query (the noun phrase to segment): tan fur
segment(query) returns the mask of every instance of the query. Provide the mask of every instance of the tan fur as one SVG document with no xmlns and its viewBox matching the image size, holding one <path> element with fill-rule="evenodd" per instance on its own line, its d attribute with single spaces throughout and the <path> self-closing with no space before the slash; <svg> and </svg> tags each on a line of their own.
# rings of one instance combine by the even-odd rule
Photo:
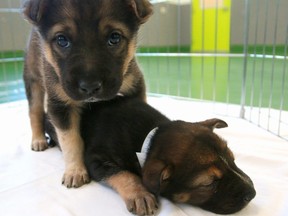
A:
<svg viewBox="0 0 288 216">
<path fill-rule="evenodd" d="M 106 18 L 101 21 L 99 28 L 102 32 L 106 32 L 108 28 L 116 29 L 117 30 L 125 37 L 131 34 L 130 32 L 124 24 L 120 22 L 115 21 L 111 21 L 111 19 Z M 133 59 L 136 51 L 136 39 L 134 36 L 134 39 L 130 41 L 130 42 L 128 45 L 128 52 L 125 63 L 124 63 L 122 71 L 124 72 L 124 76 L 127 71 L 132 59 Z M 129 82 L 128 80 L 127 84 Z"/>
<path fill-rule="evenodd" d="M 58 83 L 53 86 L 52 84 L 51 86 L 54 90 L 53 94 L 55 95 L 52 95 L 57 97 L 58 98 L 62 98 L 60 99 L 68 105 L 72 105 L 76 109 L 80 108 L 83 104 L 82 102 L 78 101 L 76 101 L 70 98 L 65 92 L 62 87 L 59 83 Z"/>
<path fill-rule="evenodd" d="M 122 85 L 119 92 L 125 95 L 125 93 L 129 91 L 130 89 L 134 87 L 135 83 L 135 80 L 137 80 L 137 76 L 136 78 L 133 74 L 129 74 L 127 75 L 126 75 L 124 80 L 123 81 Z"/>
<path fill-rule="evenodd" d="M 63 154 L 66 167 L 65 166 L 65 171 L 62 182 L 63 184 L 68 186 L 72 185 L 76 185 L 80 182 L 89 183 L 89 177 L 86 170 L 85 166 L 83 162 L 84 144 L 82 139 L 79 135 L 79 126 L 80 116 L 76 109 L 72 114 L 71 121 L 71 125 L 72 127 L 64 131 L 56 128 L 56 131 Z"/>
<path fill-rule="evenodd" d="M 216 167 L 215 166 L 211 166 L 211 167 L 202 172 L 196 177 L 195 177 L 191 183 L 190 187 L 195 187 L 203 185 L 207 185 L 211 184 L 214 180 L 216 177 L 216 179 L 220 179 L 223 175 L 222 171 Z"/>
<path fill-rule="evenodd" d="M 129 36 L 127 35 L 131 34 L 129 30 L 125 24 L 121 22 L 115 20 L 111 20 L 111 18 L 107 17 L 108 18 L 103 18 L 100 23 L 99 27 L 99 31 L 105 33 L 107 32 L 107 29 L 114 29 L 120 31 L 121 34 L 125 36 Z"/>
<path fill-rule="evenodd" d="M 181 203 L 185 203 L 189 201 L 190 199 L 190 194 L 188 193 L 182 192 L 184 193 L 176 194 L 175 194 L 173 198 L 174 198 L 175 201 Z"/>
<path fill-rule="evenodd" d="M 127 171 L 123 171 L 114 175 L 106 180 L 106 183 L 116 190 L 123 199 L 125 202 L 128 210 L 133 213 L 137 213 L 139 215 L 154 214 L 155 205 L 157 205 L 156 199 L 153 194 L 152 194 L 145 189 L 141 182 L 141 179 L 137 176 Z"/>
<path fill-rule="evenodd" d="M 128 49 L 128 54 L 126 60 L 126 61 L 123 67 L 124 74 L 124 76 L 127 71 L 130 63 L 134 56 L 134 54 L 136 51 L 136 47 L 135 43 L 136 45 L 135 39 L 136 41 L 135 37 L 134 40 L 129 44 Z"/>
<path fill-rule="evenodd" d="M 43 108 L 44 102 L 44 92 L 41 86 L 40 86 L 35 83 L 33 87 L 35 91 L 33 92 L 35 100 L 31 104 L 31 106 L 29 112 L 30 120 L 32 131 L 32 141 L 33 139 L 32 145 L 32 149 L 36 151 L 42 151 L 46 149 L 48 147 L 45 136 L 43 132 L 44 130 L 43 126 L 44 116 L 44 106 Z"/>
<path fill-rule="evenodd" d="M 212 166 L 207 169 L 203 171 L 193 178 L 187 185 L 190 189 L 186 191 L 179 193 L 174 194 L 173 197 L 173 201 L 180 203 L 192 203 L 195 205 L 205 202 L 213 193 L 213 192 L 214 191 L 202 189 L 204 190 L 199 190 L 199 188 L 212 187 L 215 180 L 216 179 L 221 179 L 223 175 L 223 172 L 215 166 Z"/>
<path fill-rule="evenodd" d="M 195 205 L 200 204 L 204 202 L 208 199 L 205 195 L 204 197 L 203 194 L 211 194 L 211 192 L 206 192 L 202 191 L 204 192 L 200 193 L 199 192 L 194 194 L 194 193 L 187 192 L 183 192 L 178 194 L 174 194 L 173 197 L 173 201 L 177 203 L 193 203 L 193 205 Z"/>
<path fill-rule="evenodd" d="M 68 32 L 75 37 L 76 35 L 77 37 L 77 28 L 75 22 L 71 19 L 72 20 L 68 19 L 64 21 L 55 25 L 49 30 L 48 34 L 48 38 L 50 39 L 54 38 L 56 33 L 61 32 Z M 53 57 L 51 47 L 49 47 L 47 43 L 44 43 L 43 46 L 45 49 L 45 54 L 50 54 L 45 56 L 47 59 L 51 65 L 55 66 L 55 61 Z M 59 52 L 57 53 L 61 55 L 61 52 Z M 56 73 L 59 75 L 60 75 L 60 73 Z"/>
<path fill-rule="evenodd" d="M 210 174 L 211 175 L 217 176 L 215 177 L 218 179 L 222 178 L 223 174 L 223 173 L 220 169 L 215 166 L 211 166 L 208 170 L 208 171 Z"/>
<path fill-rule="evenodd" d="M 59 78 L 60 76 L 60 70 L 57 64 L 56 63 L 52 53 L 52 51 L 50 47 L 47 43 L 43 43 L 42 48 L 44 55 L 45 53 L 45 58 L 50 65 L 52 66 L 56 73 Z"/>
</svg>

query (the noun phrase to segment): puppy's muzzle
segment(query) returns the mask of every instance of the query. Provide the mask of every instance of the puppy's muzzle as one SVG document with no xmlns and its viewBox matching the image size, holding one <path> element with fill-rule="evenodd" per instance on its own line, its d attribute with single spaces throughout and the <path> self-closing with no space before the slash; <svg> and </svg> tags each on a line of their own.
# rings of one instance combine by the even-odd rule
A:
<svg viewBox="0 0 288 216">
<path fill-rule="evenodd" d="M 86 95 L 90 97 L 94 95 L 96 95 L 101 91 L 102 87 L 102 82 L 98 81 L 91 82 L 87 81 L 80 81 L 79 84 L 79 92 L 84 95 Z"/>
<path fill-rule="evenodd" d="M 249 191 L 244 195 L 243 199 L 244 203 L 248 204 L 256 195 L 256 192 L 254 188 L 251 188 L 250 191 Z"/>
</svg>

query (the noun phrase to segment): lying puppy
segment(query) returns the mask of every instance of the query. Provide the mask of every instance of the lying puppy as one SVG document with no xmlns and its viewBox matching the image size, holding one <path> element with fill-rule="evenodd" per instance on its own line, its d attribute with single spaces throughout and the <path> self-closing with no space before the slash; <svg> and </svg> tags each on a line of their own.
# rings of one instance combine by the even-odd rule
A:
<svg viewBox="0 0 288 216">
<path fill-rule="evenodd" d="M 255 197 L 256 193 L 251 179 L 241 170 L 235 165 L 233 153 L 228 147 L 226 142 L 213 132 L 213 128 L 221 128 L 229 126 L 225 122 L 219 119 L 210 119 L 205 121 L 196 123 L 189 123 L 181 121 L 170 122 L 162 125 L 155 129 L 146 141 L 145 145 L 149 146 L 146 160 L 143 169 L 143 182 L 147 189 L 154 194 L 163 196 L 177 203 L 185 203 L 197 206 L 218 214 L 232 214 L 242 209 Z"/>
<path fill-rule="evenodd" d="M 227 146 L 226 142 L 213 133 L 213 128 L 220 128 L 228 126 L 223 120 L 213 119 L 197 123 L 189 123 L 182 121 L 171 121 L 156 110 L 139 99 L 134 99 L 123 97 L 118 97 L 109 101 L 94 103 L 82 112 L 81 133 L 85 143 L 85 161 L 90 177 L 95 180 L 106 183 L 117 191 L 124 200 L 129 211 L 138 215 L 147 215 L 155 213 L 158 206 L 157 201 L 154 195 L 161 195 L 176 202 L 193 204 L 216 213 L 232 213 L 240 210 L 256 195 L 251 179 L 235 165 L 233 154 Z M 149 147 L 147 158 L 143 170 L 143 185 L 141 180 L 142 172 L 136 154 L 140 150 L 145 139 Z M 53 140 L 57 139 L 49 126 L 48 132 Z M 157 127 L 152 135 L 148 132 Z M 151 137 L 149 142 L 147 137 Z"/>
<path fill-rule="evenodd" d="M 136 37 L 139 26 L 146 21 L 153 11 L 149 0 L 27 0 L 24 6 L 24 15 L 33 25 L 25 59 L 24 77 L 26 92 L 29 103 L 29 113 L 32 131 L 32 150 L 37 151 L 44 151 L 48 146 L 44 134 L 44 110 L 45 108 L 56 130 L 63 153 L 66 167 L 62 183 L 68 187 L 78 187 L 88 182 L 89 178 L 83 160 L 84 146 L 79 131 L 81 111 L 92 102 L 112 99 L 118 94 L 145 99 L 145 87 L 142 74 L 138 67 L 134 56 L 136 44 Z"/>
</svg>

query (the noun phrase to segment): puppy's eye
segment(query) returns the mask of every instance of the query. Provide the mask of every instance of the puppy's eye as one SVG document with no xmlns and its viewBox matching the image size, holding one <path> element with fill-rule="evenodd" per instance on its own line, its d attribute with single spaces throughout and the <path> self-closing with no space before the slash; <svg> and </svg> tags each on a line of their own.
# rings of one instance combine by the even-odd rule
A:
<svg viewBox="0 0 288 216">
<path fill-rule="evenodd" d="M 56 38 L 57 45 L 63 48 L 67 48 L 70 47 L 71 43 L 69 39 L 65 36 L 63 35 L 57 35 Z"/>
<path fill-rule="evenodd" d="M 210 182 L 203 183 L 202 186 L 207 187 L 211 186 L 212 184 L 213 186 L 214 181 L 208 181 Z"/>
<path fill-rule="evenodd" d="M 203 187 L 205 187 L 209 189 L 215 189 L 217 187 L 219 180 L 216 179 L 210 182 L 205 183 L 207 184 L 203 184 Z"/>
<path fill-rule="evenodd" d="M 112 32 L 108 40 L 108 45 L 110 46 L 114 46 L 120 43 L 122 36 L 117 32 Z"/>
</svg>

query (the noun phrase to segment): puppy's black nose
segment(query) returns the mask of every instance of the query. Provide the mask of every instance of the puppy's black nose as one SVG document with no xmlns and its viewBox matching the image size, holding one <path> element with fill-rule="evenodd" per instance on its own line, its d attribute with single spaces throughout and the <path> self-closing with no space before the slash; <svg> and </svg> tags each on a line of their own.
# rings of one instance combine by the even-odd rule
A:
<svg viewBox="0 0 288 216">
<path fill-rule="evenodd" d="M 244 202 L 248 203 L 249 202 L 256 196 L 256 191 L 254 190 L 252 190 L 246 194 L 243 198 Z"/>
<path fill-rule="evenodd" d="M 80 91 L 88 95 L 91 95 L 99 91 L 102 87 L 102 83 L 98 81 L 92 82 L 88 82 L 82 81 L 79 83 L 79 87 Z"/>
</svg>

